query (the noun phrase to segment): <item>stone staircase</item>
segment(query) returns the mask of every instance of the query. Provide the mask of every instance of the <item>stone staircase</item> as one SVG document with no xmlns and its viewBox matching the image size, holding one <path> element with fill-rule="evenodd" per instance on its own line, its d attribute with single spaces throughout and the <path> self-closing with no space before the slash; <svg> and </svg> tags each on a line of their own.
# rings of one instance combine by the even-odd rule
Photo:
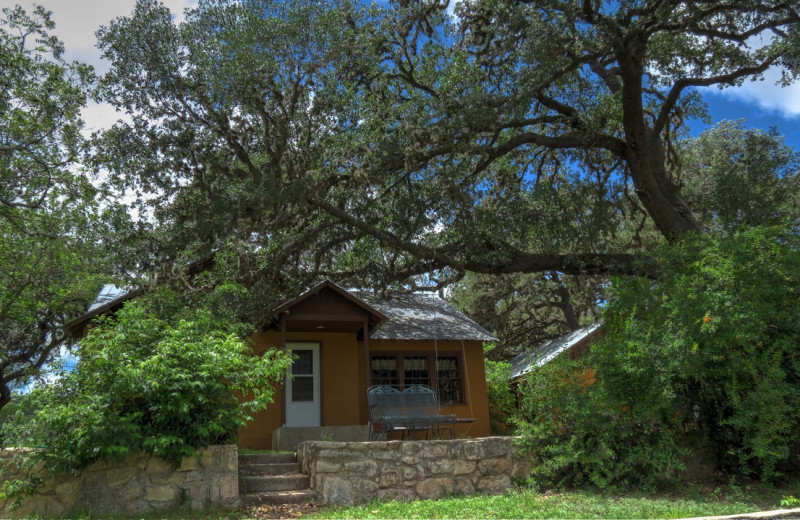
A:
<svg viewBox="0 0 800 520">
<path fill-rule="evenodd" d="M 255 506 L 265 504 L 271 505 L 304 503 L 313 501 L 315 494 L 309 487 L 309 477 L 300 473 L 300 468 L 293 453 L 276 453 L 272 454 L 238 454 L 239 470 L 239 498 L 242 506 Z"/>
</svg>

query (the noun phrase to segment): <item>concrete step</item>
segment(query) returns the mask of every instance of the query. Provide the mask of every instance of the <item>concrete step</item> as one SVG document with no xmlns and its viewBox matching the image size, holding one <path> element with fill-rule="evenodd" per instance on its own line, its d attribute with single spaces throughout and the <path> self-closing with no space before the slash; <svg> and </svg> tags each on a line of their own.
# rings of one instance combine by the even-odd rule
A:
<svg viewBox="0 0 800 520">
<path fill-rule="evenodd" d="M 300 464 L 295 462 L 289 462 L 285 463 L 253 464 L 239 464 L 239 473 L 243 475 L 281 475 L 296 474 L 300 473 Z"/>
<path fill-rule="evenodd" d="M 314 492 L 310 490 L 298 490 L 294 491 L 282 491 L 251 493 L 241 493 L 239 496 L 241 506 L 247 507 L 251 506 L 266 505 L 293 504 L 312 502 L 315 498 Z"/>
<path fill-rule="evenodd" d="M 271 464 L 296 462 L 296 458 L 294 453 L 271 453 L 269 454 L 239 454 L 238 459 L 239 465 L 260 464 Z"/>
<path fill-rule="evenodd" d="M 309 476 L 300 474 L 292 475 L 268 476 L 250 476 L 244 475 L 240 477 L 243 490 L 248 493 L 278 491 L 285 491 L 304 490 L 309 488 Z"/>
</svg>

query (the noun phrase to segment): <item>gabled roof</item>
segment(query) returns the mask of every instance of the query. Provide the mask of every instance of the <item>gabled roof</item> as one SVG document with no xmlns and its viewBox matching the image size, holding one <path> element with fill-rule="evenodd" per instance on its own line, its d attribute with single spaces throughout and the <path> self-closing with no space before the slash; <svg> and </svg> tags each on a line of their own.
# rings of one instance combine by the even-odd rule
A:
<svg viewBox="0 0 800 520">
<path fill-rule="evenodd" d="M 272 317 L 267 328 L 275 326 L 283 319 L 290 320 L 296 316 L 295 312 L 301 312 L 300 319 L 307 321 L 326 321 L 326 316 L 331 318 L 335 315 L 340 319 L 348 319 L 346 307 L 350 308 L 349 318 L 355 323 L 367 319 L 370 334 L 388 320 L 388 317 L 353 294 L 329 280 L 325 280 L 309 289 L 300 295 L 282 304 L 271 312 Z M 328 306 L 313 308 L 311 315 L 306 314 L 303 319 L 303 307 L 308 312 L 309 305 L 313 305 L 328 297 Z M 346 328 L 338 331 L 353 331 Z M 360 318 L 352 315 L 354 311 Z M 330 297 L 334 303 L 331 305 Z M 359 330 L 363 327 L 359 326 Z"/>
<path fill-rule="evenodd" d="M 560 354 L 575 346 L 583 341 L 588 341 L 599 330 L 604 322 L 600 321 L 586 327 L 581 328 L 559 337 L 539 345 L 521 353 L 511 360 L 512 370 L 509 379 L 516 379 L 544 365 L 554 359 Z"/>
<path fill-rule="evenodd" d="M 386 315 L 389 319 L 370 337 L 376 339 L 443 340 L 466 340 L 493 341 L 497 339 L 482 327 L 437 296 L 417 294 L 396 294 L 384 299 L 367 292 L 353 292 L 356 296 Z"/>
<path fill-rule="evenodd" d="M 293 307 L 302 301 L 317 294 L 322 290 L 326 288 L 330 289 L 341 296 L 350 301 L 370 314 L 374 315 L 382 321 L 386 321 L 387 317 L 350 292 L 334 283 L 329 280 L 325 280 L 295 298 L 281 305 L 273 311 L 273 314 L 278 315 Z"/>
<path fill-rule="evenodd" d="M 482 327 L 437 296 L 418 294 L 398 294 L 385 298 L 363 291 L 349 291 L 326 279 L 300 295 L 274 309 L 271 314 L 277 318 L 299 304 L 326 290 L 330 290 L 365 312 L 369 317 L 369 337 L 373 339 L 439 340 L 464 340 L 493 341 L 497 339 Z M 67 331 L 77 335 L 91 319 L 103 313 L 112 312 L 120 305 L 129 299 L 135 297 L 138 291 L 128 288 L 106 285 L 101 290 L 84 315 L 66 324 Z"/>
</svg>

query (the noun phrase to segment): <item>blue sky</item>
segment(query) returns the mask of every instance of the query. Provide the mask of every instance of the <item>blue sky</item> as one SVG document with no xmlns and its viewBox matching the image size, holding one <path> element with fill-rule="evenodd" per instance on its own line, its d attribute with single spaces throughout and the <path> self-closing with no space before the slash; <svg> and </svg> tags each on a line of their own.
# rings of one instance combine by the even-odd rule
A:
<svg viewBox="0 0 800 520">
<path fill-rule="evenodd" d="M 767 88 L 768 92 L 773 93 L 772 97 L 752 95 L 731 89 L 720 91 L 716 89 L 704 89 L 702 93 L 712 119 L 712 124 L 708 125 L 698 120 L 689 121 L 692 135 L 696 135 L 711 126 L 716 122 L 727 119 L 731 120 L 744 119 L 746 126 L 766 130 L 773 126 L 777 127 L 780 134 L 785 136 L 786 144 L 794 147 L 796 151 L 800 151 L 800 107 L 794 106 L 800 102 L 800 85 L 796 84 L 791 87 L 778 91 L 778 95 L 774 95 L 775 89 Z M 797 96 L 793 105 L 791 101 L 783 106 L 779 105 L 780 99 Z M 763 85 L 764 88 L 772 85 Z"/>
</svg>

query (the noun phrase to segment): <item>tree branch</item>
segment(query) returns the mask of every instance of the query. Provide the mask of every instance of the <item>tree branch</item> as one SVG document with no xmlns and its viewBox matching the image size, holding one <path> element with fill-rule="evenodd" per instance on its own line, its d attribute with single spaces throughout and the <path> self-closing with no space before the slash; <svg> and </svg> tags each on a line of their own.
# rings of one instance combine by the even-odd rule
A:
<svg viewBox="0 0 800 520">
<path fill-rule="evenodd" d="M 322 199 L 312 197 L 308 201 L 313 205 L 319 207 L 346 224 L 354 227 L 378 240 L 382 245 L 401 249 L 419 258 L 456 269 L 489 274 L 528 273 L 554 270 L 567 274 L 577 275 L 586 274 L 627 274 L 658 278 L 659 269 L 654 258 L 627 254 L 599 253 L 584 253 L 564 255 L 552 254 L 531 254 L 516 250 L 510 250 L 508 261 L 485 261 L 467 258 L 462 260 L 438 248 L 434 248 L 402 239 L 390 232 L 382 230 L 354 216 Z"/>
</svg>

